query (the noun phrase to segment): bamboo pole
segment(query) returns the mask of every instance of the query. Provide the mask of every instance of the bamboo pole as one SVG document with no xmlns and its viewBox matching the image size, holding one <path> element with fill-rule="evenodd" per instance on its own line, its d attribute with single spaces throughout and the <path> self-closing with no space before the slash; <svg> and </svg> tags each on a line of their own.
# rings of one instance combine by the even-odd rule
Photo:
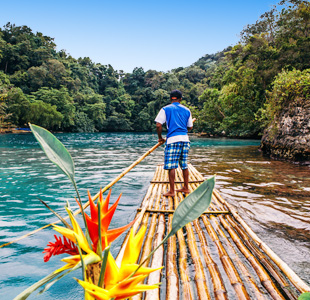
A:
<svg viewBox="0 0 310 300">
<path fill-rule="evenodd" d="M 214 192 L 219 201 L 225 205 L 232 213 L 234 217 L 241 225 L 247 234 L 252 238 L 259 248 L 265 252 L 270 258 L 279 268 L 287 277 L 301 293 L 306 292 L 310 292 L 310 288 L 305 282 L 301 280 L 295 272 L 283 261 L 264 243 L 252 230 L 239 215 L 236 210 L 221 197 L 216 189 Z"/>
<path fill-rule="evenodd" d="M 141 162 L 144 158 L 150 154 L 155 150 L 161 145 L 163 144 L 163 142 L 159 142 L 149 150 L 145 153 L 137 160 L 133 163 L 119 175 L 106 186 L 102 189 L 102 193 L 103 193 L 110 188 L 117 182 L 132 169 Z M 0 245 L 0 248 L 2 248 L 10 245 L 19 241 L 36 233 L 44 229 L 56 224 L 58 224 L 62 221 L 58 221 L 54 222 L 37 229 L 26 234 L 7 243 Z M 99 196 L 100 192 L 94 196 L 93 200 L 96 200 Z M 89 201 L 82 207 L 85 209 L 89 206 Z M 82 211 L 79 209 L 73 213 L 76 215 L 80 213 Z M 67 219 L 70 217 L 66 217 L 63 219 Z"/>
<path fill-rule="evenodd" d="M 155 249 L 162 241 L 164 237 L 165 233 L 165 218 L 164 214 L 160 214 L 158 218 L 158 222 L 157 231 L 154 238 L 153 249 Z M 152 260 L 151 268 L 158 268 L 162 266 L 163 265 L 164 257 L 164 245 L 161 245 L 153 255 Z M 159 300 L 160 298 L 160 290 L 158 289 L 152 289 L 154 290 L 149 290 L 145 292 L 145 300 Z M 148 284 L 151 285 L 155 284 L 160 282 L 161 274 L 161 270 L 157 270 L 157 271 L 151 273 L 148 278 Z M 157 198 L 161 199 L 161 196 L 159 192 L 160 197 Z"/>
<path fill-rule="evenodd" d="M 195 281 L 197 289 L 197 291 L 199 299 L 205 299 L 203 300 L 211 299 L 208 289 L 204 272 L 204 270 L 202 262 L 200 258 L 200 253 L 199 253 L 193 228 L 191 224 L 190 223 L 184 226 L 187 233 L 187 242 L 190 253 L 192 257 L 192 260 L 194 264 L 195 272 Z M 178 197 L 174 197 L 175 207 L 176 205 L 176 208 L 179 203 Z M 183 194 L 179 192 L 178 195 L 180 199 L 181 202 L 184 198 Z M 182 175 L 179 173 L 181 172 L 180 168 L 178 168 L 176 173 L 177 173 L 180 179 Z M 178 184 L 180 189 L 182 187 Z"/>
<path fill-rule="evenodd" d="M 216 217 L 211 216 L 211 219 L 215 225 L 215 229 L 218 234 L 222 237 L 222 239 L 232 254 L 233 252 L 235 259 L 234 257 L 235 264 L 239 269 L 243 275 L 249 287 L 253 292 L 256 300 L 266 300 L 266 298 L 258 287 L 254 279 L 250 273 L 249 272 L 247 268 L 240 259 L 238 254 L 220 227 L 219 223 Z"/>
<path fill-rule="evenodd" d="M 176 233 L 178 241 L 179 247 L 179 271 L 181 282 L 183 299 L 189 300 L 193 300 L 193 292 L 192 287 L 190 283 L 190 278 L 188 269 L 187 256 L 187 249 L 185 239 L 183 233 L 183 228 Z M 168 202 L 173 201 L 172 197 L 168 197 Z M 168 178 L 168 173 L 169 172 L 165 171 L 166 175 L 166 178 Z M 176 209 L 177 205 L 177 204 L 174 200 L 174 205 Z M 174 199 L 176 198 L 175 196 Z"/>
<path fill-rule="evenodd" d="M 237 271 L 226 251 L 215 232 L 206 216 L 201 216 L 201 217 L 208 233 L 212 240 L 215 244 L 217 248 L 220 259 L 222 263 L 224 269 L 228 277 L 231 284 L 235 291 L 236 295 L 239 299 L 250 299 L 250 298 Z"/>
<path fill-rule="evenodd" d="M 210 274 L 212 283 L 213 284 L 213 288 L 215 299 L 220 300 L 227 300 L 227 292 L 224 285 L 220 272 L 217 265 L 213 260 L 208 248 L 207 242 L 202 230 L 200 226 L 198 221 L 194 221 L 194 224 L 195 230 L 198 235 L 201 246 L 202 251 L 205 262 Z"/>
<path fill-rule="evenodd" d="M 166 268 L 166 300 L 179 300 L 179 277 L 177 267 L 177 253 L 176 236 L 174 235 L 168 239 L 167 244 Z M 169 213 L 168 218 L 168 232 L 170 232 L 172 228 L 172 221 L 173 215 Z M 173 202 L 172 197 L 168 197 L 168 207 L 171 211 L 173 208 Z M 164 186 L 167 187 L 167 185 Z"/>
<path fill-rule="evenodd" d="M 241 238 L 246 246 L 247 246 L 251 253 L 253 253 L 255 256 L 265 268 L 271 275 L 279 285 L 281 288 L 283 293 L 285 293 L 287 297 L 291 300 L 295 300 L 299 297 L 297 295 L 283 276 L 278 272 L 265 255 L 261 252 L 259 250 L 250 240 L 249 238 L 242 229 L 237 224 L 232 218 L 227 219 L 228 222 Z"/>
<path fill-rule="evenodd" d="M 210 274 L 212 283 L 213 285 L 213 290 L 215 298 L 215 299 L 222 300 L 228 299 L 227 296 L 227 292 L 224 285 L 223 280 L 217 265 L 213 260 L 208 248 L 207 242 L 199 222 L 198 219 L 193 221 L 194 227 L 197 234 L 200 242 L 201 244 L 202 253 L 205 260 L 205 262 Z M 194 180 L 192 179 L 197 179 L 193 176 L 192 172 L 189 172 L 189 179 L 190 177 L 192 183 L 189 186 L 192 192 L 194 190 L 198 187 L 198 184 L 192 184 L 195 182 L 202 182 L 205 180 Z M 181 176 L 180 171 L 179 172 L 179 176 Z"/>
</svg>

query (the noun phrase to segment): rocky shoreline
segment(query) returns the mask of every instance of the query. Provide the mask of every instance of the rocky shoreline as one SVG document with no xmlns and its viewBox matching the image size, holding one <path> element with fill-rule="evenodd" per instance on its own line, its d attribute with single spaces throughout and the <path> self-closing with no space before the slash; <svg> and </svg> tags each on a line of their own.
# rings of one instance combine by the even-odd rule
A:
<svg viewBox="0 0 310 300">
<path fill-rule="evenodd" d="M 293 162 L 310 165 L 310 100 L 298 99 L 284 108 L 279 116 L 269 128 L 265 130 L 263 137 L 262 137 L 260 149 L 264 154 L 276 159 L 288 160 Z"/>
</svg>

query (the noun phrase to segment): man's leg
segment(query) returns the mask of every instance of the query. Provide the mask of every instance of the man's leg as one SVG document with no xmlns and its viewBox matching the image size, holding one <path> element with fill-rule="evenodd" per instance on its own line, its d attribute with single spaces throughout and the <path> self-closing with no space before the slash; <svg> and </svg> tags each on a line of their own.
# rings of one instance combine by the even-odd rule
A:
<svg viewBox="0 0 310 300">
<path fill-rule="evenodd" d="M 187 194 L 191 192 L 190 191 L 188 185 L 189 177 L 189 173 L 188 169 L 183 169 L 182 171 L 183 173 L 184 183 L 182 188 L 175 191 L 180 192 L 182 192 Z"/>
<path fill-rule="evenodd" d="M 182 192 L 188 194 L 190 193 L 189 186 L 188 187 L 189 176 L 189 172 L 187 163 L 188 157 L 188 152 L 190 147 L 190 143 L 188 142 L 184 142 L 183 144 L 182 151 L 179 162 L 182 169 L 184 183 L 182 188 L 177 190 L 177 192 Z"/>
<path fill-rule="evenodd" d="M 170 190 L 166 193 L 162 196 L 164 196 L 168 197 L 169 196 L 174 197 L 175 195 L 175 169 L 169 169 L 169 180 Z"/>
</svg>

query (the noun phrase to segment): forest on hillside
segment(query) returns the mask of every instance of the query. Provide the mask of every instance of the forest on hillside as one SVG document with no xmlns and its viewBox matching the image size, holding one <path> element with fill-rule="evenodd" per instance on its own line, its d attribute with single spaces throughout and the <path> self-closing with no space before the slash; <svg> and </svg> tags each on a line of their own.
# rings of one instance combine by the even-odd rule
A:
<svg viewBox="0 0 310 300">
<path fill-rule="evenodd" d="M 190 107 L 194 115 L 198 120 L 194 130 L 215 135 L 237 137 L 258 137 L 287 103 L 295 97 L 310 98 L 310 1 L 284 0 L 260 17 L 255 24 L 247 25 L 240 34 L 240 43 L 213 55 L 208 54 L 201 58 L 190 66 L 177 68 L 167 72 L 148 70 L 138 67 L 131 73 L 116 70 L 111 66 L 93 62 L 89 57 L 74 58 L 64 50 L 56 51 L 54 39 L 39 32 L 34 33 L 29 27 L 7 23 L 0 31 L 0 127 L 11 126 L 24 127 L 30 122 L 54 131 L 79 132 L 110 131 L 151 131 L 155 129 L 154 120 L 160 108 L 169 103 L 169 92 L 176 88 L 182 91 L 184 104 Z"/>
</svg>

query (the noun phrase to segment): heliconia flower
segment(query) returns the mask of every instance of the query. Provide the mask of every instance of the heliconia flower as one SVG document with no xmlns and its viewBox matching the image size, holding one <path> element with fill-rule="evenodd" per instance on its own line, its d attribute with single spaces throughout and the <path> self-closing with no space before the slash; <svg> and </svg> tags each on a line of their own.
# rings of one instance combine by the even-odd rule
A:
<svg viewBox="0 0 310 300">
<path fill-rule="evenodd" d="M 140 267 L 138 271 L 134 273 L 138 267 L 136 263 L 139 256 L 147 226 L 142 226 L 138 233 L 135 236 L 132 228 L 124 253 L 120 269 L 117 265 L 111 253 L 109 253 L 105 272 L 104 284 L 104 288 L 99 287 L 91 283 L 78 280 L 79 284 L 85 289 L 85 291 L 96 299 L 103 300 L 114 298 L 117 300 L 126 299 L 147 290 L 158 288 L 158 285 L 146 285 L 141 283 L 150 273 L 162 268 L 163 267 L 154 269 L 146 267 Z"/>
<path fill-rule="evenodd" d="M 100 188 L 99 200 L 101 207 L 101 227 L 102 245 L 102 249 L 104 249 L 113 241 L 133 224 L 135 220 L 126 225 L 122 227 L 108 230 L 110 224 L 115 211 L 121 197 L 121 194 L 116 202 L 108 209 L 111 193 L 111 189 L 108 195 L 104 201 L 102 193 Z M 90 237 L 92 241 L 93 245 L 93 251 L 96 251 L 99 239 L 99 235 L 98 233 L 99 229 L 98 220 L 98 202 L 96 206 L 88 190 L 88 194 L 90 206 L 90 217 L 86 213 L 85 216 L 86 220 L 89 231 Z"/>
</svg>

